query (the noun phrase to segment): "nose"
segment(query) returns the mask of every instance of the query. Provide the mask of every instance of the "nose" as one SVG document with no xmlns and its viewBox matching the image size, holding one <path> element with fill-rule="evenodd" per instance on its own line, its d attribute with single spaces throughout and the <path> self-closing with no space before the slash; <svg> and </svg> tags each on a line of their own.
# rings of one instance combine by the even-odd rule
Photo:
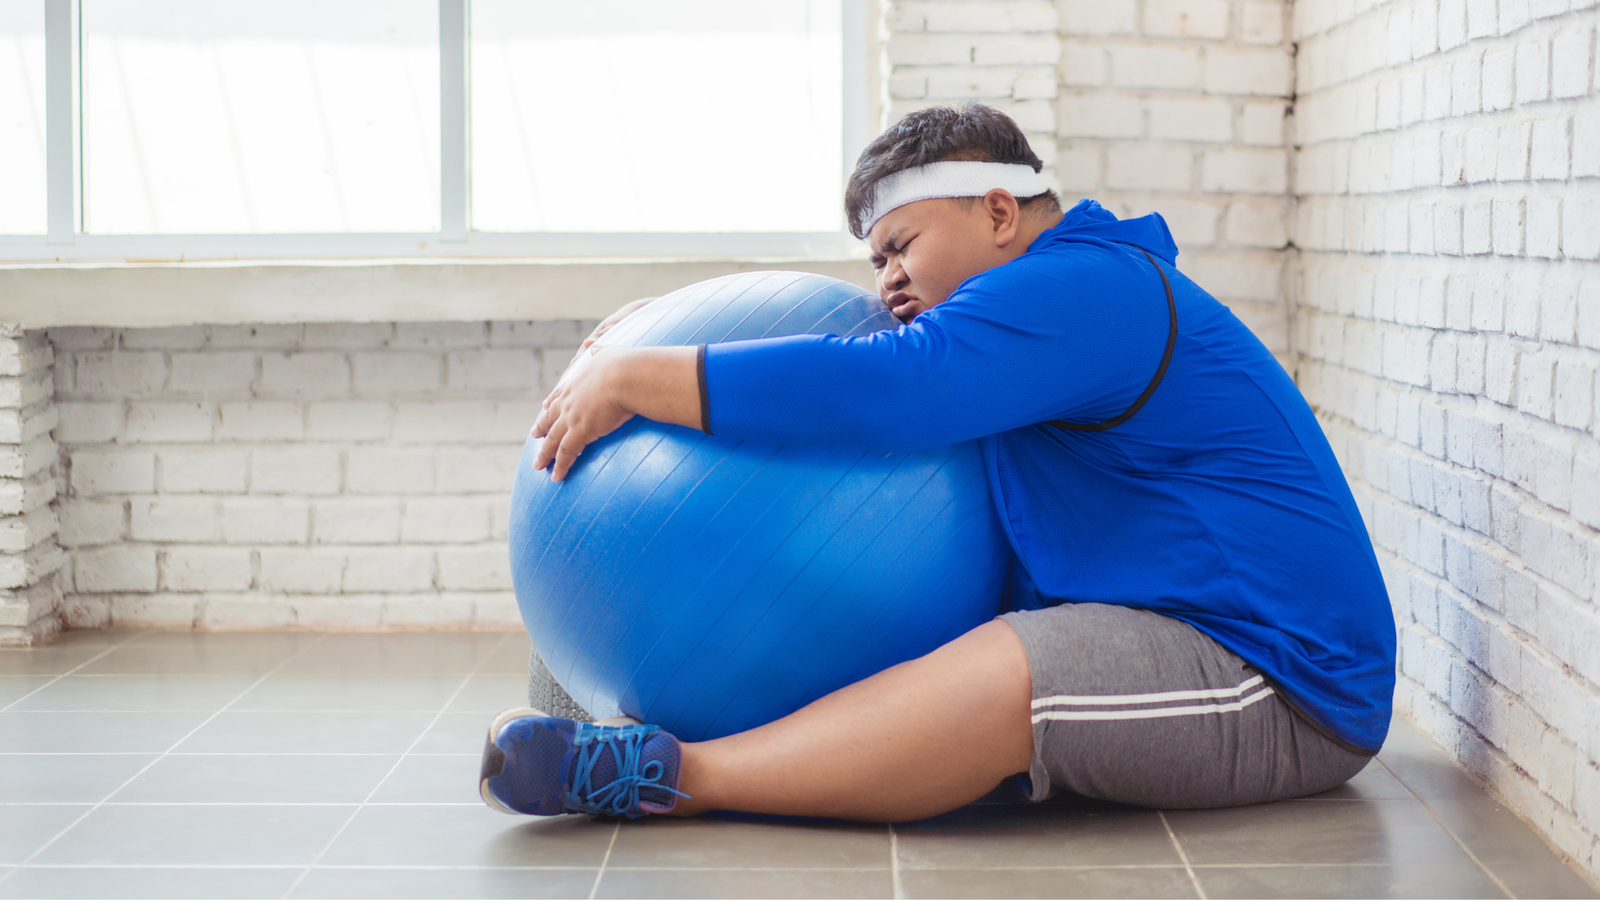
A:
<svg viewBox="0 0 1600 900">
<path fill-rule="evenodd" d="M 880 276 L 881 294 L 886 297 L 893 292 L 904 289 L 910 282 L 902 266 L 895 260 L 891 260 L 882 268 Z"/>
</svg>

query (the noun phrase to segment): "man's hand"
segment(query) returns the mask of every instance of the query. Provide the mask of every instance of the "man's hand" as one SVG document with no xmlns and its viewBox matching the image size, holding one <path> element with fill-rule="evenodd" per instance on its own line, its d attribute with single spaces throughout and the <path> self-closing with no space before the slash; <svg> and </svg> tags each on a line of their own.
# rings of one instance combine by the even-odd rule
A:
<svg viewBox="0 0 1600 900">
<path fill-rule="evenodd" d="M 678 346 L 637 348 L 595 345 L 581 352 L 592 358 L 571 369 L 543 403 L 543 411 L 531 431 L 532 437 L 544 439 L 535 460 L 536 469 L 551 468 L 551 481 L 562 481 L 586 446 L 624 425 L 635 413 L 659 422 L 701 428 L 702 414 L 697 373 L 698 348 Z"/>
<path fill-rule="evenodd" d="M 586 445 L 612 432 L 635 414 L 620 405 L 615 375 L 618 362 L 627 354 L 627 348 L 589 346 L 587 342 L 580 354 L 590 354 L 593 358 L 562 381 L 543 402 L 541 415 L 531 430 L 532 437 L 544 439 L 534 464 L 538 470 L 551 465 L 551 481 L 562 481 Z"/>
<path fill-rule="evenodd" d="M 578 352 L 569 364 L 569 368 L 575 363 L 609 331 L 629 316 L 643 308 L 657 298 L 644 298 L 628 303 L 600 322 L 588 337 L 584 339 Z"/>
</svg>

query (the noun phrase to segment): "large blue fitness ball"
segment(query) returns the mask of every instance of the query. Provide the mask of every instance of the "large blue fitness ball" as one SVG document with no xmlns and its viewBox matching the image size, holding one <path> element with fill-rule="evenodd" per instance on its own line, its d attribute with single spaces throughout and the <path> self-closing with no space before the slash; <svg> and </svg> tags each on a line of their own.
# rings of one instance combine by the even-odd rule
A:
<svg viewBox="0 0 1600 900">
<path fill-rule="evenodd" d="M 934 649 L 996 615 L 1010 550 L 992 508 L 980 454 L 973 443 L 909 453 L 784 447 L 725 438 L 637 418 L 586 449 L 563 484 L 532 468 L 538 442 L 528 442 L 516 477 L 509 526 L 512 571 L 520 610 L 535 647 L 560 685 L 595 718 L 626 714 L 663 727 L 689 741 L 735 733 L 777 719 L 830 692 Z M 717 278 L 662 297 L 612 330 L 603 343 L 626 345 L 691 345 L 806 333 L 860 335 L 899 326 L 879 298 L 843 281 L 800 273 L 762 272 Z"/>
</svg>

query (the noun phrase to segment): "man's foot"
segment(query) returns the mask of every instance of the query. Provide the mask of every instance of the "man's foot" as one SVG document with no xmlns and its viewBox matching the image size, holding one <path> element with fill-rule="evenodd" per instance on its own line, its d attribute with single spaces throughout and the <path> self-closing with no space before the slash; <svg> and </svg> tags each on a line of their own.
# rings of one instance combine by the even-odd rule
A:
<svg viewBox="0 0 1600 900">
<path fill-rule="evenodd" d="M 655 725 L 608 726 L 587 724 L 550 716 L 529 707 L 503 711 L 490 726 L 484 750 L 480 778 L 480 794 L 489 806 L 510 814 L 553 815 L 572 813 L 632 817 L 672 811 L 678 798 L 688 797 L 677 789 L 682 753 L 678 740 Z"/>
</svg>

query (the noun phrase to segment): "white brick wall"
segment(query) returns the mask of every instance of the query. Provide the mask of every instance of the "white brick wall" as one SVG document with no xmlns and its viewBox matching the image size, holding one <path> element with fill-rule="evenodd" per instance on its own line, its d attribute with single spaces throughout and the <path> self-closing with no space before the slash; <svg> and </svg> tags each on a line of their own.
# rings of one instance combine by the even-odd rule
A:
<svg viewBox="0 0 1600 900">
<path fill-rule="evenodd" d="M 519 625 L 504 544 L 511 478 L 540 400 L 592 322 L 496 322 L 417 325 L 204 326 L 143 330 L 61 329 L 11 345 L 33 354 L 34 374 L 0 375 L 0 453 L 9 427 L 38 429 L 58 409 L 61 466 L 60 541 L 71 553 L 65 614 L 71 625 L 219 629 L 503 628 Z M 10 559 L 9 536 L 55 537 L 55 517 L 48 508 L 58 486 L 46 467 L 57 455 L 48 444 L 27 477 L 0 481 L 0 498 L 17 497 L 0 518 L 0 559 Z M 46 397 L 51 346 L 55 353 L 53 406 Z M 61 565 L 61 553 L 31 563 Z"/>
<path fill-rule="evenodd" d="M 1293 334 L 1299 383 L 1324 423 L 1367 519 L 1393 599 L 1401 643 L 1397 704 L 1575 861 L 1600 874 L 1600 613 L 1600 417 L 1595 380 L 1600 364 L 1600 107 L 1594 60 L 1597 12 L 1592 1 L 1297 0 L 1293 17 L 1298 38 L 1293 242 L 1301 249 Z"/>
<path fill-rule="evenodd" d="M 59 421 L 59 411 L 54 402 L 53 354 L 43 335 L 0 322 L 0 645 L 27 645 L 50 639 L 60 628 L 61 585 L 57 574 L 67 559 L 58 544 L 59 519 L 53 503 L 58 492 L 55 475 L 56 447 L 51 436 Z"/>
</svg>

